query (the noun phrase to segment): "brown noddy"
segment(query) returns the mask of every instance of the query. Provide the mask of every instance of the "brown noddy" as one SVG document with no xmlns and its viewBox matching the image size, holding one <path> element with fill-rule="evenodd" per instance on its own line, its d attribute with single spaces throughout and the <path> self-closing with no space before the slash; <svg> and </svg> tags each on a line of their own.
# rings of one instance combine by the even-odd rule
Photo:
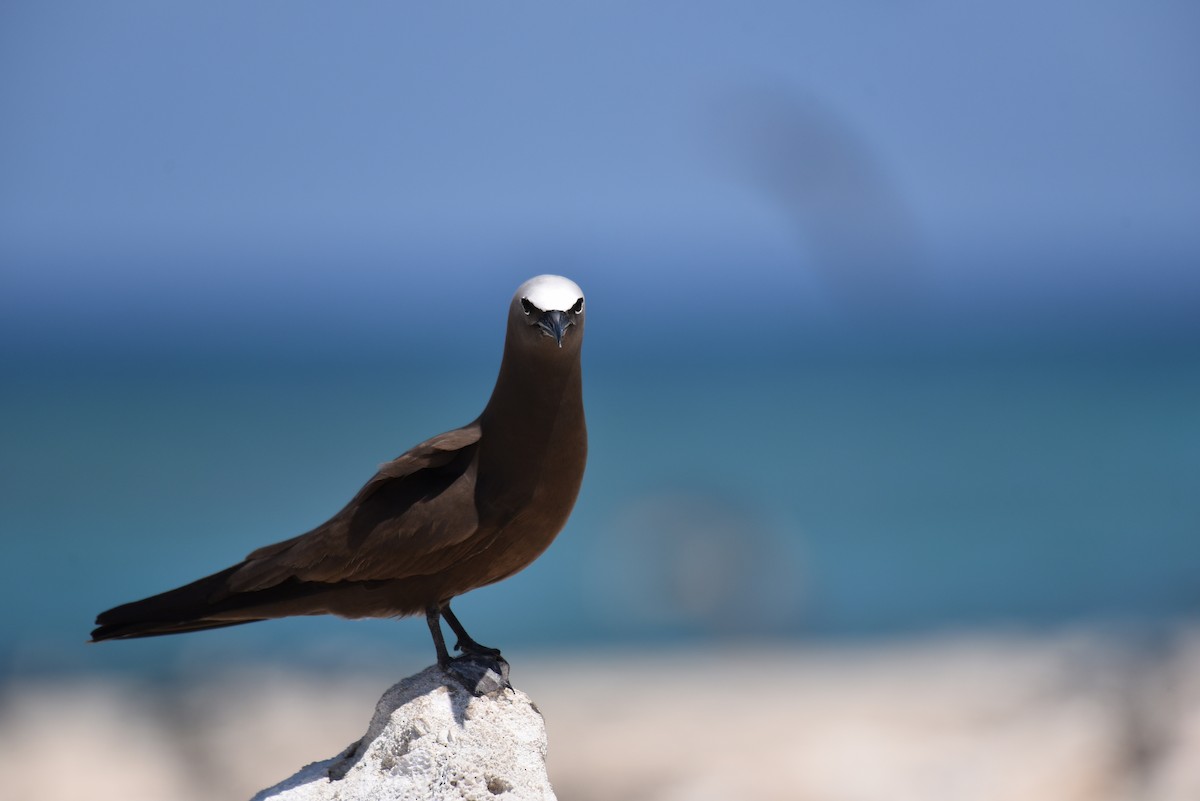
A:
<svg viewBox="0 0 1200 801">
<path fill-rule="evenodd" d="M 494 390 L 482 414 L 474 422 L 431 438 L 382 466 L 345 507 L 326 522 L 305 534 L 257 549 L 239 563 L 180 588 L 104 611 L 97 618 L 92 641 L 146 637 L 210 629 L 294 615 L 334 614 L 350 618 L 426 615 L 441 667 L 451 666 L 439 621 L 444 618 L 456 634 L 463 657 L 500 660 L 499 651 L 477 644 L 450 610 L 450 601 L 463 593 L 505 579 L 532 563 L 550 544 L 567 521 L 581 486 L 587 451 L 580 360 L 585 314 L 583 293 L 575 283 L 561 276 L 541 275 L 520 285 L 510 304 L 503 357 Z"/>
</svg>

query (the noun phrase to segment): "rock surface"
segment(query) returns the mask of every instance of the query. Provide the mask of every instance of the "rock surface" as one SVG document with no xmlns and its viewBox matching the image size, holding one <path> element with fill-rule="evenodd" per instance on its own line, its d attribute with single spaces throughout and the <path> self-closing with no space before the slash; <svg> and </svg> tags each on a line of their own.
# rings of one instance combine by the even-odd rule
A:
<svg viewBox="0 0 1200 801">
<path fill-rule="evenodd" d="M 551 801 L 555 798 L 546 771 L 547 738 L 542 717 L 526 694 L 506 688 L 475 697 L 435 665 L 400 682 L 383 694 L 364 737 L 333 758 L 307 766 L 292 777 L 255 795 L 253 801 L 392 801 L 418 799 L 434 801 L 528 799 Z"/>
</svg>

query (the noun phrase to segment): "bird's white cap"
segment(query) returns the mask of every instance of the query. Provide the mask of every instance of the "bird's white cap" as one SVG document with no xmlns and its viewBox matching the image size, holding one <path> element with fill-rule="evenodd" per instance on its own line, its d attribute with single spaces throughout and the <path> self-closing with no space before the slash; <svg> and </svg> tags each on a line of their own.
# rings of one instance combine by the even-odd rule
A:
<svg viewBox="0 0 1200 801">
<path fill-rule="evenodd" d="M 517 300 L 524 299 L 542 311 L 568 311 L 585 295 L 576 283 L 565 277 L 547 274 L 534 277 L 523 283 L 516 292 Z"/>
</svg>

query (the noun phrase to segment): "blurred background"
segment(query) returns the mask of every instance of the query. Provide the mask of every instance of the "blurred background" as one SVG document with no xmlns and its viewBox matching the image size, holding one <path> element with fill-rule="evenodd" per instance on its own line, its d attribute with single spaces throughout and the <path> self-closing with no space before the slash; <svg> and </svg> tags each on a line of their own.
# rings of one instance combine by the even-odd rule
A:
<svg viewBox="0 0 1200 801">
<path fill-rule="evenodd" d="M 380 692 L 434 657 L 421 621 L 286 620 L 177 638 L 85 646 L 95 613 L 221 569 L 257 546 L 308 530 L 340 508 L 382 461 L 479 414 L 496 374 L 508 297 L 523 279 L 543 271 L 569 275 L 587 291 L 586 397 L 592 450 L 576 514 L 552 549 L 519 577 L 461 598 L 455 608 L 478 640 L 505 647 L 516 684 L 537 699 L 550 725 L 551 772 L 561 799 L 1197 799 L 1200 783 L 1200 599 L 1200 10 L 1193 3 L 651 3 L 551 4 L 11 2 L 0 8 L 0 517 L 5 555 L 0 618 L 0 759 L 21 798 L 79 797 L 135 799 L 245 797 L 359 737 Z M 724 728 L 757 732 L 746 746 L 694 738 Z M 54 769 L 65 747 L 79 770 Z"/>
</svg>

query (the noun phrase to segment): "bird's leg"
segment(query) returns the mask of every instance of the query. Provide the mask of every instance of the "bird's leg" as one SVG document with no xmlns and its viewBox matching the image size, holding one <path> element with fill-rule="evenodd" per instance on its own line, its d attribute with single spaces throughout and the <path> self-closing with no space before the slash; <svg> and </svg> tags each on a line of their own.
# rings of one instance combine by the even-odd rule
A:
<svg viewBox="0 0 1200 801">
<path fill-rule="evenodd" d="M 438 607 L 430 605 L 426 610 L 426 618 L 434 643 L 437 654 L 437 664 L 444 669 L 448 668 L 451 662 L 445 643 L 440 620 L 441 613 Z"/>
<path fill-rule="evenodd" d="M 456 678 L 468 691 L 477 696 L 492 693 L 511 686 L 508 679 L 509 666 L 497 650 L 480 645 L 470 638 L 448 607 L 429 606 L 426 610 L 426 616 L 438 656 L 438 665 L 448 674 Z M 443 615 L 460 639 L 455 648 L 464 652 L 462 656 L 450 660 L 445 644 L 440 622 Z"/>
<path fill-rule="evenodd" d="M 501 656 L 501 650 L 481 645 L 471 638 L 452 611 L 448 603 L 441 608 L 441 614 L 453 630 L 458 639 L 455 645 L 455 649 L 466 655 L 479 655 L 497 658 Z"/>
</svg>

